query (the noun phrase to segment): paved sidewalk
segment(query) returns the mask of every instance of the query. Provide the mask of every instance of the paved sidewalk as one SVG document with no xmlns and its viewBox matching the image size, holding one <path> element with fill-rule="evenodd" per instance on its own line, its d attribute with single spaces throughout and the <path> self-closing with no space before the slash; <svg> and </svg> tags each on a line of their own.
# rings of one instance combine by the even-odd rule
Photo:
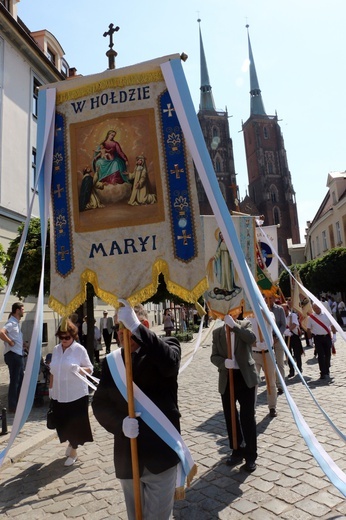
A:
<svg viewBox="0 0 346 520">
<path fill-rule="evenodd" d="M 202 345 L 192 362 L 179 377 L 179 399 L 182 416 L 182 433 L 198 466 L 198 473 L 186 495 L 186 499 L 175 503 L 174 516 L 176 520 L 248 519 L 253 520 L 291 519 L 297 520 L 346 518 L 346 499 L 324 476 L 299 434 L 284 396 L 278 397 L 278 418 L 269 419 L 264 382 L 259 387 L 257 412 L 259 457 L 257 469 L 251 476 L 238 467 L 230 469 L 224 463 L 229 452 L 220 399 L 217 389 L 218 370 L 210 363 L 211 343 L 211 329 L 204 329 Z M 94 442 L 79 449 L 79 460 L 72 468 L 63 467 L 65 447 L 59 444 L 55 434 L 45 429 L 45 407 L 33 411 L 11 450 L 0 475 L 0 514 L 2 518 L 36 519 L 54 516 L 56 520 L 71 518 L 123 520 L 127 518 L 122 493 L 114 474 L 112 436 L 102 429 L 91 415 Z M 337 354 L 332 360 L 332 381 L 319 381 L 318 365 L 311 348 L 307 349 L 303 362 L 303 374 L 314 395 L 341 431 L 346 432 L 345 398 L 346 394 L 346 345 L 338 336 Z M 328 425 L 297 376 L 287 381 L 288 387 L 301 412 L 323 446 L 342 470 L 346 469 L 345 445 Z M 182 346 L 184 357 L 188 357 L 194 346 L 193 342 Z M 0 437 L 0 448 L 7 444 L 8 436 Z"/>
</svg>

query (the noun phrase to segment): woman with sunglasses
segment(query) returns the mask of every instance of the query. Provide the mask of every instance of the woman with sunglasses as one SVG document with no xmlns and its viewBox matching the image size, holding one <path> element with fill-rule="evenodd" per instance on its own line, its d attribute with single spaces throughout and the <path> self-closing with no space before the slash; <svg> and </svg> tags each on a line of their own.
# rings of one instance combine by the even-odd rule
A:
<svg viewBox="0 0 346 520">
<path fill-rule="evenodd" d="M 93 368 L 86 349 L 76 341 L 78 337 L 78 328 L 67 318 L 64 332 L 60 325 L 56 334 L 60 341 L 54 348 L 50 368 L 51 373 L 49 394 L 53 401 L 53 411 L 56 424 L 56 429 L 61 443 L 68 441 L 68 445 L 65 454 L 67 458 L 64 464 L 66 466 L 72 466 L 77 459 L 77 447 L 93 440 L 88 413 L 89 395 L 88 386 L 83 377 L 82 369 L 91 375 Z"/>
</svg>

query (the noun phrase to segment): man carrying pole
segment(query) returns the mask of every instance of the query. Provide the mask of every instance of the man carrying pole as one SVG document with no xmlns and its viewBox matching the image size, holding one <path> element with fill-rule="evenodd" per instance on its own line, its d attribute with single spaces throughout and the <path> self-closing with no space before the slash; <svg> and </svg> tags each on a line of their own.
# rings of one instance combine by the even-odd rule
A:
<svg viewBox="0 0 346 520">
<path fill-rule="evenodd" d="M 228 434 L 230 447 L 233 453 L 226 461 L 227 466 L 234 466 L 241 463 L 245 459 L 244 471 L 251 472 L 256 470 L 257 446 L 255 412 L 255 389 L 258 382 L 258 377 L 255 366 L 255 362 L 252 356 L 252 344 L 257 340 L 248 320 L 235 320 L 229 315 L 225 315 L 224 320 L 225 325 L 213 331 L 211 362 L 219 369 L 219 387 Z M 236 449 L 235 447 L 231 416 L 231 402 L 233 396 L 234 403 L 239 402 L 239 413 L 235 407 L 236 436 Z M 226 334 L 226 327 L 230 327 L 231 358 L 228 353 Z M 229 387 L 233 378 L 233 389 Z"/>
<path fill-rule="evenodd" d="M 131 332 L 130 345 L 134 394 L 134 407 L 130 413 L 130 399 L 127 404 L 126 381 L 123 358 L 124 344 L 124 329 L 119 329 L 119 338 L 121 348 L 110 354 L 104 362 L 99 386 L 94 396 L 92 406 L 96 418 L 101 425 L 114 435 L 114 459 L 116 475 L 120 480 L 125 498 L 127 511 L 129 520 L 167 520 L 171 518 L 176 490 L 178 464 L 181 458 L 174 442 L 180 446 L 183 442 L 179 434 L 180 428 L 179 420 L 180 416 L 177 401 L 177 380 L 181 356 L 180 344 L 175 337 L 160 338 L 141 323 L 134 311 L 125 300 L 119 300 L 125 304 L 118 310 L 118 320 Z M 140 484 L 140 504 L 143 516 L 138 515 L 133 477 L 135 473 L 131 459 L 131 442 L 137 440 L 138 458 L 138 468 Z M 190 468 L 186 471 L 188 482 L 196 470 L 192 463 Z M 159 432 L 154 424 L 159 426 Z"/>
</svg>

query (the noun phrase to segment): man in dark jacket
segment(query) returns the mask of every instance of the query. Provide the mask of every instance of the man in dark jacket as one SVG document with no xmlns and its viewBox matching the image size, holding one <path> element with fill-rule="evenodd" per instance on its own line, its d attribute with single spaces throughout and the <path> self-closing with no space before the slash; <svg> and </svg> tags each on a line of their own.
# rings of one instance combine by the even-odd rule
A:
<svg viewBox="0 0 346 520">
<path fill-rule="evenodd" d="M 227 314 L 224 319 L 225 325 L 213 331 L 211 362 L 219 368 L 219 387 L 228 434 L 230 447 L 233 453 L 226 461 L 227 466 L 234 466 L 240 463 L 245 459 L 244 469 L 249 472 L 256 470 L 257 448 L 255 413 L 255 390 L 259 380 L 256 370 L 255 362 L 252 356 L 252 345 L 256 340 L 256 335 L 252 332 L 251 323 L 247 320 L 235 320 Z M 229 373 L 231 369 L 233 373 L 233 384 L 232 397 L 235 403 L 238 401 L 240 407 L 239 416 L 237 409 L 235 415 L 236 425 L 237 446 L 234 450 L 231 416 Z M 232 355 L 232 359 L 229 358 L 226 335 L 226 326 L 230 327 L 230 336 Z"/>
<path fill-rule="evenodd" d="M 179 458 L 175 451 L 140 418 L 136 419 L 128 418 L 128 404 L 116 385 L 111 373 L 107 358 L 103 363 L 101 379 L 94 396 L 92 406 L 96 418 L 103 427 L 114 435 L 114 460 L 116 475 L 120 480 L 124 494 L 129 519 L 135 518 L 130 442 L 130 438 L 137 437 L 138 454 L 143 520 L 169 520 L 173 507 L 178 462 Z M 178 340 L 172 337 L 161 339 L 141 323 L 133 310 L 124 299 L 125 305 L 118 310 L 118 319 L 131 333 L 131 348 L 133 381 L 164 414 L 179 432 L 180 430 L 180 416 L 177 400 L 177 379 L 181 356 L 181 349 Z M 124 329 L 119 329 L 118 335 L 121 347 L 123 345 Z M 110 356 L 117 355 L 115 350 Z M 124 356 L 123 348 L 121 355 Z"/>
</svg>

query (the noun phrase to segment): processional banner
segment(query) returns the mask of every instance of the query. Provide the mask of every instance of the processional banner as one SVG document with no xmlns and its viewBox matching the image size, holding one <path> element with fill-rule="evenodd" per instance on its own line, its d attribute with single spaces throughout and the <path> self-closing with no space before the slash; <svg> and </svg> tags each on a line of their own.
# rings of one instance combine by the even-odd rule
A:
<svg viewBox="0 0 346 520">
<path fill-rule="evenodd" d="M 179 55 L 173 55 L 133 66 L 49 85 L 44 88 L 56 88 L 56 109 L 52 183 L 51 228 L 51 291 L 49 305 L 61 315 L 68 315 L 85 301 L 85 284 L 90 281 L 98 296 L 115 307 L 119 297 L 129 299 L 132 304 L 145 300 L 156 292 L 159 273 L 163 273 L 169 291 L 190 302 L 195 302 L 206 289 L 205 263 L 193 164 L 168 90 L 159 65 Z"/>
<path fill-rule="evenodd" d="M 228 312 L 237 317 L 241 312 L 244 317 L 253 312 L 246 294 L 220 228 L 215 218 L 215 216 L 201 216 L 203 228 L 203 233 L 205 241 L 205 251 L 206 267 L 209 289 L 205 292 L 204 297 L 212 314 L 218 317 L 223 317 Z M 255 222 L 254 217 L 248 216 L 231 216 L 241 248 L 252 275 L 256 278 L 256 243 Z"/>
<path fill-rule="evenodd" d="M 264 264 L 263 270 L 269 273 L 269 277 L 274 283 L 277 282 L 279 275 L 279 269 L 278 260 L 274 252 L 278 250 L 277 228 L 276 224 L 271 226 L 262 226 L 256 227 L 256 234 L 259 247 Z"/>
</svg>

